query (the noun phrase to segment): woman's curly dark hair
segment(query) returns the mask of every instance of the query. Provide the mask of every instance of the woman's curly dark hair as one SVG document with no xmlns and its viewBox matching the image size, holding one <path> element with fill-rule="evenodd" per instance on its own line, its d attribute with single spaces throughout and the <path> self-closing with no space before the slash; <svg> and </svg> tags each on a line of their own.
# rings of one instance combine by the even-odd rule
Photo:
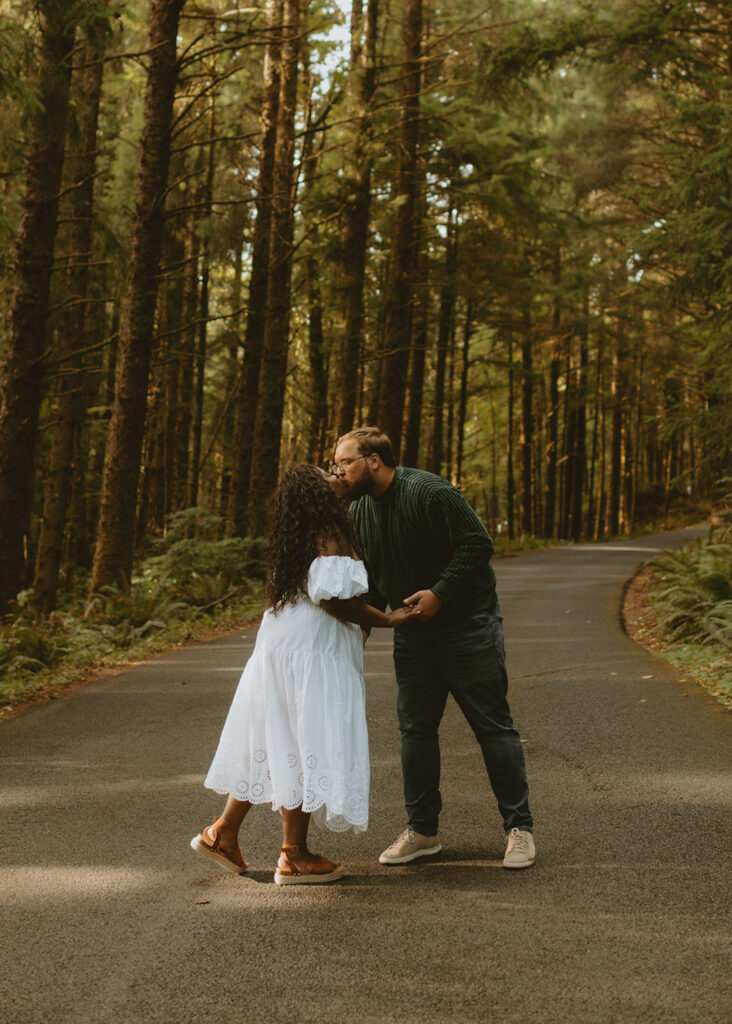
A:
<svg viewBox="0 0 732 1024">
<path fill-rule="evenodd" d="M 284 474 L 273 500 L 269 540 L 266 596 L 269 604 L 275 612 L 288 603 L 294 603 L 306 590 L 309 566 L 319 553 L 321 545 L 326 538 L 333 537 L 353 543 L 353 528 L 346 507 L 333 491 L 320 470 L 313 465 L 301 464 L 293 467 Z"/>
</svg>

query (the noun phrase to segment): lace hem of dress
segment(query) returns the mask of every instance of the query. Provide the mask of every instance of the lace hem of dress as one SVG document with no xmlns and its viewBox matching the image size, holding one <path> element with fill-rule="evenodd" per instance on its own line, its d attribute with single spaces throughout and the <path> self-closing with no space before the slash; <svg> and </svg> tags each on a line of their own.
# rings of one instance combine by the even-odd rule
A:
<svg viewBox="0 0 732 1024">
<path fill-rule="evenodd" d="M 254 795 L 247 784 L 238 784 L 232 787 L 226 784 L 211 782 L 207 780 L 204 786 L 221 795 L 232 795 L 235 799 L 248 802 L 254 805 L 270 804 L 273 811 L 291 810 L 301 806 L 305 812 L 310 814 L 314 823 L 319 826 L 335 832 L 345 832 L 352 829 L 356 832 L 366 831 L 369 816 L 364 817 L 362 808 L 364 801 L 354 801 L 354 805 L 339 811 L 330 810 L 326 799 L 313 803 L 312 799 L 308 799 L 308 793 L 300 797 L 293 791 L 292 801 L 277 801 L 273 793 Z"/>
</svg>

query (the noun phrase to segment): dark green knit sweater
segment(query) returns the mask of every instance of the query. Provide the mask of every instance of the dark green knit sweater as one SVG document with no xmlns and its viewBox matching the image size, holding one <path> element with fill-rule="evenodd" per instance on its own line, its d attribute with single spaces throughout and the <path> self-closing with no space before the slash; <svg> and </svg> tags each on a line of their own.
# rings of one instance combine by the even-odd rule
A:
<svg viewBox="0 0 732 1024">
<path fill-rule="evenodd" d="M 490 537 L 475 513 L 459 491 L 446 480 L 426 471 L 397 466 L 390 488 L 379 498 L 365 496 L 353 502 L 350 507 L 355 526 L 359 552 L 367 567 L 370 583 L 369 602 L 383 609 L 387 603 L 393 608 L 400 607 L 404 598 L 419 590 L 430 589 L 441 599 L 443 606 L 434 623 L 453 621 L 478 604 L 492 606 L 496 603 L 495 574 L 490 561 L 494 548 Z"/>
</svg>

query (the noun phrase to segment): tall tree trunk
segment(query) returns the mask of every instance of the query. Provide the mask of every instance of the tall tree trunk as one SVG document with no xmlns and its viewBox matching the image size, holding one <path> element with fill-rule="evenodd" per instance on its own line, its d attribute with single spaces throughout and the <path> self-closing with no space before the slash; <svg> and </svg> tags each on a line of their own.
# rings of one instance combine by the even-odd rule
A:
<svg viewBox="0 0 732 1024">
<path fill-rule="evenodd" d="M 498 491 L 498 454 L 497 450 L 498 434 L 496 419 L 496 409 L 495 394 L 491 392 L 490 404 L 491 414 L 491 480 L 490 503 L 491 516 L 490 520 L 492 528 L 490 531 L 494 537 L 502 531 L 502 524 L 499 517 L 500 513 Z"/>
<path fill-rule="evenodd" d="M 172 453 L 175 464 L 175 489 L 171 494 L 172 507 L 177 511 L 186 507 L 191 476 L 191 439 L 195 398 L 195 373 L 197 337 L 197 316 L 199 307 L 200 283 L 199 277 L 200 255 L 200 240 L 197 215 L 196 211 L 186 218 L 184 256 L 180 270 L 181 282 L 181 308 L 174 313 L 178 317 L 179 333 L 171 340 L 177 353 L 178 371 L 178 391 L 177 400 L 172 410 L 174 417 L 172 439 Z"/>
<path fill-rule="evenodd" d="M 588 502 L 586 522 L 586 533 L 589 538 L 595 537 L 595 485 L 597 469 L 599 429 L 601 411 L 603 380 L 602 370 L 603 356 L 603 346 L 602 313 L 601 311 L 596 348 L 596 367 L 593 406 L 594 410 L 589 465 Z M 599 504 L 599 495 L 596 503 Z"/>
<path fill-rule="evenodd" d="M 571 519 L 570 538 L 576 542 L 582 538 L 582 502 L 586 471 L 586 411 L 587 389 L 589 299 L 586 291 L 582 321 L 580 325 L 580 340 L 579 363 L 576 373 L 576 382 L 574 398 L 574 446 L 572 456 L 574 464 L 573 473 L 573 494 L 571 508 Z"/>
<path fill-rule="evenodd" d="M 319 240 L 319 229 L 313 226 L 307 241 L 304 262 L 308 315 L 308 360 L 310 372 L 309 404 L 307 426 L 307 462 L 319 464 L 323 462 L 328 415 L 328 358 L 323 327 L 323 313 L 320 277 L 320 263 L 316 254 Z M 312 200 L 315 178 L 319 169 L 326 138 L 325 130 L 321 131 L 317 148 L 314 142 L 317 130 L 313 122 L 312 100 L 313 96 L 313 85 L 310 58 L 308 53 L 303 60 L 303 68 L 308 81 L 308 97 L 307 124 L 303 142 L 301 162 L 304 186 L 303 204 L 306 210 Z"/>
<path fill-rule="evenodd" d="M 472 331 L 472 302 L 468 298 L 463 334 L 460 383 L 460 389 L 457 432 L 456 477 L 456 485 L 460 485 L 462 477 L 466 420 L 467 414 L 468 386 L 468 380 L 470 364 L 469 357 L 470 342 Z"/>
<path fill-rule="evenodd" d="M 413 281 L 417 262 L 416 239 L 419 120 L 421 83 L 422 0 L 407 0 L 404 18 L 404 61 L 402 78 L 398 162 L 395 199 L 398 204 L 394 217 L 384 309 L 383 356 L 384 364 L 381 395 L 380 425 L 391 438 L 397 459 L 401 449 L 404 404 L 413 315 Z"/>
<path fill-rule="evenodd" d="M 252 246 L 244 357 L 237 399 L 236 422 L 229 501 L 227 515 L 227 533 L 237 536 L 246 536 L 252 451 L 257 410 L 259 383 L 267 313 L 273 204 L 275 154 L 280 96 L 282 29 L 284 0 L 267 0 L 267 38 L 263 66 L 262 126 L 254 235 Z"/>
<path fill-rule="evenodd" d="M 71 493 L 68 514 L 67 546 L 63 558 L 76 570 L 88 571 L 91 567 L 98 508 L 97 498 L 103 463 L 103 434 L 95 421 L 99 413 L 88 414 L 89 410 L 105 405 L 105 383 L 109 366 L 113 361 L 119 322 L 117 303 L 113 304 L 111 319 L 102 303 L 88 306 L 86 320 L 86 337 L 90 342 L 107 340 L 93 354 L 89 353 L 87 371 L 84 378 L 85 394 L 82 407 L 88 412 L 82 419 L 80 434 L 75 446 Z"/>
<path fill-rule="evenodd" d="M 195 354 L 194 377 L 194 410 L 193 415 L 191 465 L 187 503 L 190 508 L 196 506 L 199 500 L 205 376 L 209 309 L 210 255 L 211 223 L 214 190 L 216 117 L 216 95 L 214 90 L 211 97 L 209 128 L 208 161 L 201 205 L 201 215 L 205 228 L 202 246 L 200 288 Z"/>
<path fill-rule="evenodd" d="M 592 535 L 595 539 L 599 539 L 605 535 L 607 515 L 607 422 L 607 402 L 605 396 L 605 382 L 607 375 L 605 364 L 605 328 L 603 311 L 599 328 L 598 359 L 601 355 L 601 366 L 599 371 L 602 383 L 602 387 L 598 397 L 599 404 L 598 413 L 600 422 L 599 431 L 599 454 L 597 511 Z"/>
<path fill-rule="evenodd" d="M 631 533 L 635 521 L 637 493 L 642 451 L 641 429 L 642 425 L 643 381 L 643 338 L 636 338 L 634 345 L 632 381 L 632 397 L 629 393 L 625 433 L 623 483 L 624 526 L 627 534 Z"/>
<path fill-rule="evenodd" d="M 453 332 L 456 292 L 457 243 L 454 207 L 450 206 L 448 216 L 443 279 L 441 284 L 437 342 L 437 358 L 435 372 L 435 387 L 432 435 L 427 469 L 438 475 L 441 471 L 444 459 L 444 436 L 445 388 L 448 353 Z"/>
<path fill-rule="evenodd" d="M 235 312 L 231 324 L 227 347 L 227 369 L 226 373 L 227 391 L 222 414 L 221 444 L 222 458 L 218 498 L 218 514 L 225 521 L 230 493 L 232 452 L 236 420 L 233 399 L 237 384 L 240 338 L 240 314 L 242 295 L 241 281 L 243 262 L 243 241 L 239 231 L 234 254 L 234 271 L 231 300 L 232 308 Z M 218 433 L 215 429 L 213 437 Z"/>
<path fill-rule="evenodd" d="M 86 356 L 77 352 L 85 348 L 87 340 L 86 309 L 92 242 L 92 226 L 99 109 L 102 87 L 106 33 L 104 25 L 90 26 L 82 52 L 82 66 L 77 93 L 77 142 L 72 165 L 70 252 L 66 275 L 66 299 L 68 307 L 58 333 L 60 354 L 64 357 L 55 412 L 55 422 L 46 471 L 34 581 L 34 600 L 40 612 L 48 614 L 55 607 L 65 528 L 71 493 L 74 462 L 74 448 L 78 438 L 87 390 L 85 375 Z"/>
<path fill-rule="evenodd" d="M 515 377 L 513 361 L 513 340 L 510 336 L 507 341 L 508 376 L 507 443 L 507 527 L 509 539 L 515 539 L 515 491 L 514 468 L 514 417 L 515 395 Z"/>
<path fill-rule="evenodd" d="M 129 580 L 132 567 L 136 502 L 144 429 L 163 228 L 174 97 L 177 81 L 176 41 L 180 11 L 185 0 L 153 0 L 151 14 L 151 40 L 138 187 L 132 233 L 132 244 L 126 287 L 125 318 L 121 334 L 114 403 L 110 425 L 102 493 L 99 528 L 92 575 L 92 589 Z"/>
<path fill-rule="evenodd" d="M 447 411 L 445 457 L 445 476 L 451 480 L 453 476 L 454 441 L 455 425 L 455 372 L 456 350 L 456 320 L 457 314 L 456 309 L 453 313 L 448 356 L 447 393 Z"/>
<path fill-rule="evenodd" d="M 426 199 L 425 192 L 426 160 L 420 159 L 418 188 L 420 209 L 415 242 L 418 253 L 417 278 L 415 285 L 415 310 L 413 318 L 409 376 L 407 419 L 401 461 L 406 466 L 419 466 L 419 452 L 423 421 L 423 404 L 430 304 L 429 258 L 427 246 L 422 244 L 423 228 L 426 217 Z"/>
<path fill-rule="evenodd" d="M 428 330 L 430 307 L 429 261 L 425 253 L 419 260 L 418 280 L 415 291 L 415 313 L 413 321 L 413 335 L 409 379 L 409 396 L 407 414 L 407 421 L 401 461 L 407 466 L 419 466 L 420 441 L 424 416 L 423 407 L 426 358 L 428 343 Z"/>
<path fill-rule="evenodd" d="M 572 332 L 566 331 L 564 358 L 564 389 L 562 435 L 561 449 L 562 457 L 560 480 L 559 511 L 559 537 L 566 540 L 569 535 L 570 513 L 573 491 L 573 476 L 574 464 L 571 456 L 574 449 L 575 438 L 574 397 L 574 338 Z"/>
<path fill-rule="evenodd" d="M 523 315 L 523 326 L 521 344 L 522 379 L 521 482 L 521 532 L 525 537 L 533 532 L 533 451 L 534 447 L 533 434 L 534 421 L 533 410 L 533 372 L 532 329 L 530 311 L 525 309 Z"/>
<path fill-rule="evenodd" d="M 560 251 L 557 246 L 554 257 L 553 277 L 554 295 L 552 303 L 552 336 L 549 375 L 549 390 L 547 418 L 546 481 L 545 490 L 544 538 L 554 538 L 557 494 L 557 453 L 558 431 L 559 393 L 558 383 L 559 378 L 561 340 L 561 304 L 559 290 L 561 279 Z"/>
<path fill-rule="evenodd" d="M 354 0 L 352 7 L 352 101 L 354 118 L 353 147 L 350 159 L 349 201 L 345 211 L 341 245 L 344 279 L 344 337 L 338 372 L 338 399 L 335 411 L 336 432 L 339 436 L 351 429 L 355 422 L 358 391 L 364 304 L 363 298 L 371 198 L 371 180 L 373 161 L 371 153 L 371 139 L 373 120 L 373 105 L 377 82 L 377 63 L 376 54 L 379 0 L 368 0 L 365 37 L 361 50 L 361 0 Z"/>
<path fill-rule="evenodd" d="M 26 583 L 25 549 L 29 528 L 35 452 L 41 397 L 49 299 L 68 109 L 74 27 L 69 21 L 68 6 L 59 0 L 43 0 L 37 4 L 41 28 L 38 81 L 39 103 L 32 120 L 21 217 L 16 243 L 13 290 L 6 352 L 0 374 L 0 520 L 4 532 L 0 549 L 0 613 Z"/>
<path fill-rule="evenodd" d="M 305 258 L 305 271 L 308 307 L 308 355 L 311 383 L 307 457 L 309 462 L 319 464 L 323 461 L 324 456 L 328 409 L 328 388 L 327 361 L 323 328 L 323 316 L 319 264 L 311 251 Z"/>
<path fill-rule="evenodd" d="M 99 497 L 101 490 L 108 432 L 107 420 L 114 403 L 114 382 L 118 357 L 121 314 L 119 302 L 114 302 L 107 343 L 102 351 L 96 394 L 92 392 L 91 399 L 87 404 L 88 409 L 95 406 L 100 407 L 100 414 L 94 417 L 89 425 L 89 439 L 91 443 L 85 475 L 86 487 L 82 494 L 75 478 L 72 499 L 74 521 L 78 526 L 76 533 L 78 539 L 74 548 L 74 560 L 88 570 L 92 568 L 95 541 L 99 516 Z M 99 333 L 103 338 L 107 331 Z"/>
<path fill-rule="evenodd" d="M 589 347 L 590 315 L 590 296 L 586 286 L 583 304 L 582 321 L 579 325 L 579 363 L 576 373 L 576 385 L 574 389 L 574 449 L 573 453 L 574 465 L 573 475 L 574 487 L 571 509 L 571 523 L 570 536 L 572 541 L 582 540 L 583 532 L 583 498 L 585 491 L 585 479 L 587 475 L 587 406 Z"/>
<path fill-rule="evenodd" d="M 624 335 L 624 326 L 618 322 L 619 335 L 616 341 L 613 353 L 612 398 L 612 426 L 609 491 L 608 495 L 607 528 L 610 535 L 615 537 L 619 533 L 622 486 L 622 458 L 624 415 L 626 394 L 626 366 L 627 350 Z"/>
<path fill-rule="evenodd" d="M 264 534 L 266 525 L 266 499 L 273 490 L 278 472 L 289 341 L 291 274 L 294 210 L 294 136 L 299 60 L 300 22 L 300 0 L 285 0 L 284 11 L 281 82 L 274 170 L 273 207 L 270 248 L 269 287 L 267 297 L 267 319 L 263 350 L 251 466 L 247 523 L 247 532 L 253 536 Z"/>
</svg>

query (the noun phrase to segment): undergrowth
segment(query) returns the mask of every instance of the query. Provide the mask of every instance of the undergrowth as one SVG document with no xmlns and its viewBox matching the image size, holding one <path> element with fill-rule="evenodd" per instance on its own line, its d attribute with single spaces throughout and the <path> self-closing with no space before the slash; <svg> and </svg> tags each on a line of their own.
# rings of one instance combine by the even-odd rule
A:
<svg viewBox="0 0 732 1024">
<path fill-rule="evenodd" d="M 257 618 L 261 610 L 264 541 L 248 538 L 213 539 L 222 526 L 219 520 L 201 514 L 199 509 L 188 509 L 171 517 L 165 539 L 155 541 L 128 587 L 105 587 L 87 599 L 85 581 L 77 581 L 76 591 L 65 594 L 60 609 L 44 617 L 35 612 L 31 592 L 19 594 L 16 613 L 0 623 L 0 710 L 7 710 L 37 690 L 75 683 L 92 671 L 146 657 L 173 645 Z"/>
<path fill-rule="evenodd" d="M 699 680 L 726 703 L 732 702 L 732 544 L 729 530 L 720 536 L 696 540 L 678 551 L 665 553 L 651 561 L 650 593 L 660 638 L 664 645 L 664 653 L 673 663 Z"/>
</svg>

